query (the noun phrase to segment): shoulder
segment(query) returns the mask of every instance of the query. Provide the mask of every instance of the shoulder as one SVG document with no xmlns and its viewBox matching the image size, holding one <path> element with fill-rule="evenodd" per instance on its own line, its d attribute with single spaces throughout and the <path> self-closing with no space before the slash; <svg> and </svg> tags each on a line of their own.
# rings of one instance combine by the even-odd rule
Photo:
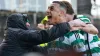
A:
<svg viewBox="0 0 100 56">
<path fill-rule="evenodd" d="M 77 15 L 77 19 L 78 18 L 84 22 L 87 23 L 91 23 L 90 19 L 88 17 L 84 15 Z"/>
<path fill-rule="evenodd" d="M 8 31 L 7 29 L 8 34 L 9 34 L 13 35 L 11 34 L 15 35 L 19 35 L 24 34 L 30 32 L 30 30 L 26 30 L 15 28 L 8 28 Z"/>
<path fill-rule="evenodd" d="M 9 28 L 8 27 L 7 32 L 12 34 L 16 33 L 22 29 L 13 28 Z"/>
</svg>

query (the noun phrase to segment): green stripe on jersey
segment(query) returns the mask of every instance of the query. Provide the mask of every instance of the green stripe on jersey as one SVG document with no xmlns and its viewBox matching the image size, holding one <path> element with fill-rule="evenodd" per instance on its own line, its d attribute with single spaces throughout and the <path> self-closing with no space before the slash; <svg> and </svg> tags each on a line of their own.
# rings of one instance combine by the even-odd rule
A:
<svg viewBox="0 0 100 56">
<path fill-rule="evenodd" d="M 89 43 L 91 43 L 99 41 L 99 40 L 98 36 L 94 35 L 96 36 L 93 36 L 93 40 Z"/>
</svg>

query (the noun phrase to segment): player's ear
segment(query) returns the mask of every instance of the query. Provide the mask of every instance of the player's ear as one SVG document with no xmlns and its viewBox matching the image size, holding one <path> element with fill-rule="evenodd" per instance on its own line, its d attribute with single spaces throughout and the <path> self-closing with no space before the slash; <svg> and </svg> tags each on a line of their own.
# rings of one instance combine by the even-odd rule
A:
<svg viewBox="0 0 100 56">
<path fill-rule="evenodd" d="M 66 14 L 63 10 L 62 12 L 61 10 L 60 15 L 65 15 L 66 17 Z"/>
<path fill-rule="evenodd" d="M 61 10 L 60 14 L 64 14 L 64 11 Z"/>
</svg>

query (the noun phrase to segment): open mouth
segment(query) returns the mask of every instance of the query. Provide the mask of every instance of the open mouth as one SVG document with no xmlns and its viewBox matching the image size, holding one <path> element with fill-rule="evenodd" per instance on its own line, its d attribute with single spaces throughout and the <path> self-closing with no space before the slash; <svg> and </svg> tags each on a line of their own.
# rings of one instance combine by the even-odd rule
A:
<svg viewBox="0 0 100 56">
<path fill-rule="evenodd" d="M 52 16 L 47 16 L 49 20 L 50 18 L 51 20 Z"/>
<path fill-rule="evenodd" d="M 52 16 L 50 15 L 47 16 L 48 20 L 48 23 L 49 25 L 52 18 Z"/>
</svg>

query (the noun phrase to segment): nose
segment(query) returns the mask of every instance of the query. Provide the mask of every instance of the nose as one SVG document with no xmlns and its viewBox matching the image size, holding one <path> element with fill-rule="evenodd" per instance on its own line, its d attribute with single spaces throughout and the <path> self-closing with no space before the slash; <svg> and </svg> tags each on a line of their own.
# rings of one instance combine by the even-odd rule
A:
<svg viewBox="0 0 100 56">
<path fill-rule="evenodd" d="M 31 25 L 27 22 L 26 25 L 28 27 Z"/>
<path fill-rule="evenodd" d="M 47 15 L 49 15 L 50 11 L 50 9 L 47 9 L 46 14 Z"/>
</svg>

